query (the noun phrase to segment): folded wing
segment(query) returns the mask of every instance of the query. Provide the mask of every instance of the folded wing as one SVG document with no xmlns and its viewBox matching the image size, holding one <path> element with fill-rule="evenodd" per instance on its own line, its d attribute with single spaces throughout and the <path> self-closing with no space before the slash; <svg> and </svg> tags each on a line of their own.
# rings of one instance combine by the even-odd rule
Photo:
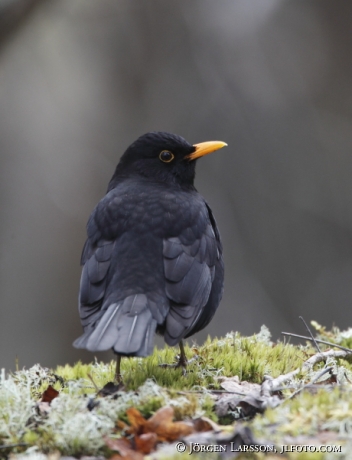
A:
<svg viewBox="0 0 352 460">
<path fill-rule="evenodd" d="M 170 310 L 166 319 L 165 330 L 165 341 L 170 345 L 175 345 L 184 337 L 192 334 L 192 330 L 197 329 L 197 321 L 202 317 L 206 306 L 215 311 L 218 305 L 208 305 L 216 272 L 218 266 L 222 265 L 220 241 L 216 235 L 209 215 L 199 219 L 196 226 L 184 230 L 179 236 L 164 239 L 163 244 L 164 267 L 166 282 L 166 293 L 170 301 Z M 210 319 L 213 315 L 209 311 Z"/>
</svg>

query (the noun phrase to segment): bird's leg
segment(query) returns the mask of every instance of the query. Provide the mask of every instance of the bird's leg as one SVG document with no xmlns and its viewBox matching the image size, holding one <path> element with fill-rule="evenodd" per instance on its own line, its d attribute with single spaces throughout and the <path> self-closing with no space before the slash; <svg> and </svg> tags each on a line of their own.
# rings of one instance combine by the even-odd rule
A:
<svg viewBox="0 0 352 460">
<path fill-rule="evenodd" d="M 115 382 L 120 383 L 122 382 L 122 378 L 120 370 L 121 358 L 123 357 L 119 354 L 116 354 L 116 365 L 115 376 L 114 378 Z"/>
<path fill-rule="evenodd" d="M 180 350 L 180 354 L 178 362 L 174 364 L 161 364 L 158 366 L 165 368 L 177 368 L 182 367 L 182 374 L 185 375 L 186 373 L 186 368 L 188 363 L 185 352 L 183 342 L 181 339 L 179 343 Z"/>
<path fill-rule="evenodd" d="M 177 367 L 181 367 L 185 369 L 188 363 L 187 358 L 185 352 L 184 345 L 182 340 L 181 339 L 179 343 L 180 351 L 180 355 L 179 360 L 177 364 Z"/>
</svg>

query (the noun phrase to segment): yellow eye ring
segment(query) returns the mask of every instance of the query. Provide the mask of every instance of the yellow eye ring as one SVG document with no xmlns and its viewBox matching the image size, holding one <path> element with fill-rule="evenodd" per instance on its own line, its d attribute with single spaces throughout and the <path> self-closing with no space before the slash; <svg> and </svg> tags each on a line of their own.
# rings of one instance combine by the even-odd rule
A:
<svg viewBox="0 0 352 460">
<path fill-rule="evenodd" d="M 171 162 L 174 158 L 174 156 L 171 152 L 167 150 L 163 150 L 159 155 L 159 159 L 164 162 L 167 163 Z"/>
</svg>

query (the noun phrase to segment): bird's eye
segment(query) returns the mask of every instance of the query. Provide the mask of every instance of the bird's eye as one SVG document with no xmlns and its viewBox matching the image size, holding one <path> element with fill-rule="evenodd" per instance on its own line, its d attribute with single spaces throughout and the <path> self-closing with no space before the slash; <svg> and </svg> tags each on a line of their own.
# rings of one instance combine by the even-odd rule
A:
<svg viewBox="0 0 352 460">
<path fill-rule="evenodd" d="M 170 162 L 174 159 L 174 155 L 169 151 L 165 150 L 159 154 L 159 159 L 164 162 L 168 163 Z"/>
</svg>

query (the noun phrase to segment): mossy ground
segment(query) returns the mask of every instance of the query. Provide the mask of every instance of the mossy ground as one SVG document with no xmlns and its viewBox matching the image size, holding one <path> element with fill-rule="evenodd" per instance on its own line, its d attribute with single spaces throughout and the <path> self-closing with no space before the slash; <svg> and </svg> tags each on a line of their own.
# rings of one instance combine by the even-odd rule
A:
<svg viewBox="0 0 352 460">
<path fill-rule="evenodd" d="M 127 389 L 131 390 L 136 389 L 148 379 L 152 379 L 160 386 L 177 390 L 189 390 L 198 387 L 214 389 L 220 389 L 218 376 L 230 377 L 238 374 L 239 379 L 261 384 L 264 375 L 270 375 L 276 377 L 300 366 L 312 350 L 304 346 L 294 346 L 284 342 L 272 343 L 267 340 L 265 335 L 255 335 L 251 337 L 242 337 L 238 334 L 230 333 L 225 338 L 215 339 L 208 338 L 202 346 L 193 346 L 185 345 L 185 349 L 188 359 L 195 358 L 188 366 L 186 376 L 182 375 L 182 369 L 161 368 L 159 364 L 168 363 L 173 363 L 178 352 L 178 348 L 155 349 L 154 354 L 146 358 L 122 358 L 121 369 L 124 383 Z M 101 388 L 106 382 L 113 380 L 115 369 L 115 364 L 113 360 L 108 366 L 97 363 L 87 364 L 77 363 L 74 367 L 66 366 L 56 368 L 55 373 L 67 380 L 76 380 L 91 375 L 96 385 Z M 95 387 L 91 385 L 92 393 Z"/>
<path fill-rule="evenodd" d="M 126 410 L 130 407 L 137 407 L 146 419 L 158 409 L 166 405 L 173 405 L 178 421 L 203 415 L 217 421 L 211 392 L 220 389 L 221 377 L 239 376 L 240 380 L 261 384 L 265 375 L 274 378 L 300 368 L 305 360 L 317 352 L 310 344 L 296 345 L 282 342 L 272 343 L 267 329 L 263 328 L 259 334 L 249 337 L 243 337 L 232 332 L 222 339 L 209 339 L 201 346 L 186 346 L 187 358 L 197 357 L 190 365 L 184 377 L 180 369 L 161 368 L 158 364 L 174 362 L 178 350 L 167 348 L 155 351 L 152 356 L 144 359 L 132 358 L 122 360 L 122 373 L 126 391 L 117 398 L 96 398 L 96 387 L 100 389 L 108 382 L 114 380 L 115 362 L 86 364 L 78 363 L 74 366 L 61 366 L 52 371 L 37 366 L 6 376 L 3 370 L 0 379 L 0 455 L 29 458 L 41 454 L 46 455 L 53 452 L 78 457 L 85 455 L 110 455 L 104 441 L 104 436 L 117 436 L 115 429 L 118 420 L 126 421 Z M 340 381 L 333 386 L 329 380 L 302 391 L 290 400 L 291 389 L 283 390 L 287 399 L 278 406 L 244 422 L 229 421 L 233 427 L 245 422 L 251 429 L 256 439 L 275 445 L 308 444 L 342 446 L 342 453 L 285 453 L 287 458 L 313 459 L 346 458 L 352 447 L 349 440 L 352 436 L 352 366 L 349 359 L 330 360 L 329 365 L 335 369 Z M 352 345 L 352 334 L 336 330 L 328 332 L 316 323 L 316 328 L 322 338 L 346 346 Z M 36 403 L 49 384 L 60 392 L 60 396 L 53 400 L 47 416 L 39 412 Z M 296 375 L 290 385 L 297 386 L 310 382 L 311 375 Z M 314 369 L 315 373 L 327 364 L 319 362 Z M 93 400 L 97 403 L 91 411 L 88 403 Z M 182 454 L 175 454 L 175 459 L 182 459 Z M 161 453 L 159 458 L 170 458 L 171 454 L 166 457 Z M 209 458 L 218 458 L 214 452 Z M 329 348 L 322 345 L 322 350 Z"/>
</svg>

